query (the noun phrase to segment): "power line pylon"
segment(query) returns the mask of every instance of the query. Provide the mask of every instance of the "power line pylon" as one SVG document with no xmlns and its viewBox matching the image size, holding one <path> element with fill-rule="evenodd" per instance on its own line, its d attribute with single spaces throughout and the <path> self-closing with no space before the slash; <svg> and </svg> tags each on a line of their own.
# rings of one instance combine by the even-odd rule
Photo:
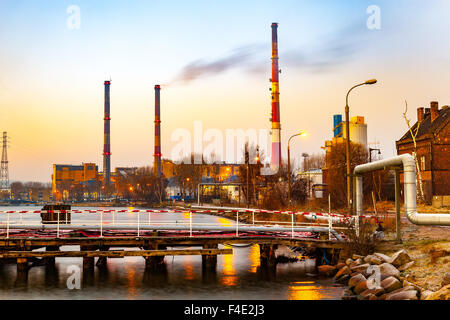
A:
<svg viewBox="0 0 450 320">
<path fill-rule="evenodd" d="M 0 174 L 0 187 L 1 191 L 5 191 L 10 192 L 9 177 L 8 160 L 7 153 L 8 141 L 7 132 L 3 132 L 3 139 L 2 156 Z"/>
</svg>

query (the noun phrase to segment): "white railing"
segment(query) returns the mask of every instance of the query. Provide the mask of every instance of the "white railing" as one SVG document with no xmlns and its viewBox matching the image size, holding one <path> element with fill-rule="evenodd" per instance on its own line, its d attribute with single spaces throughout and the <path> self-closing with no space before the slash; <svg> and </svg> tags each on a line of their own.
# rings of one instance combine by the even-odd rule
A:
<svg viewBox="0 0 450 320">
<path fill-rule="evenodd" d="M 6 213 L 6 220 L 0 220 L 0 229 L 6 229 L 6 238 L 10 238 L 11 230 L 56 230 L 56 237 L 59 238 L 62 230 L 99 230 L 99 237 L 104 237 L 105 230 L 126 231 L 136 230 L 135 236 L 140 237 L 142 231 L 157 230 L 168 230 L 189 231 L 189 236 L 193 237 L 193 231 L 230 231 L 234 230 L 236 237 L 243 233 L 250 231 L 277 233 L 281 232 L 289 235 L 293 238 L 306 237 L 300 232 L 327 232 L 331 241 L 333 237 L 341 239 L 335 230 L 340 228 L 333 228 L 333 220 L 330 216 L 327 223 L 320 223 L 316 220 L 309 222 L 295 222 L 295 215 L 300 213 L 288 212 L 292 215 L 290 221 L 268 221 L 255 219 L 255 213 L 264 212 L 260 210 L 253 210 L 251 223 L 244 223 L 239 220 L 240 211 L 235 211 L 236 219 L 233 226 L 233 221 L 229 219 L 229 223 L 209 223 L 193 222 L 193 213 L 211 213 L 211 210 L 128 210 L 121 209 L 117 210 L 102 209 L 93 210 L 88 209 L 84 210 L 53 210 L 57 215 L 57 221 L 48 221 L 44 224 L 39 220 L 24 219 L 24 214 L 31 213 L 48 213 L 44 210 L 20 211 L 0 211 L 0 215 Z M 152 219 L 152 214 L 169 214 L 172 213 L 181 213 L 185 215 L 180 219 L 179 217 L 170 220 Z M 60 221 L 60 213 L 70 213 L 72 222 L 68 223 L 68 214 L 65 215 L 65 221 Z M 126 216 L 117 218 L 117 213 L 134 213 L 135 217 Z M 82 213 L 97 213 L 98 216 L 84 218 Z M 147 220 L 140 219 L 143 213 L 148 215 Z M 81 214 L 74 217 L 73 213 Z"/>
</svg>

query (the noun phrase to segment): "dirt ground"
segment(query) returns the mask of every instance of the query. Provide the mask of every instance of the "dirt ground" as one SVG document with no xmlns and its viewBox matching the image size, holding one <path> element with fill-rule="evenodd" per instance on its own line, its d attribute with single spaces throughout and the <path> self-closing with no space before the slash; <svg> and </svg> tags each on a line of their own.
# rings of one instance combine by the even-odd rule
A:
<svg viewBox="0 0 450 320">
<path fill-rule="evenodd" d="M 418 226 L 411 223 L 404 217 L 402 219 L 402 244 L 382 244 L 376 250 L 389 255 L 404 248 L 410 256 L 416 263 L 407 270 L 402 272 L 406 279 L 426 289 L 435 291 L 441 288 L 443 279 L 446 272 L 450 274 L 450 227 L 430 226 Z M 388 234 L 389 237 L 395 237 L 395 234 Z"/>
</svg>

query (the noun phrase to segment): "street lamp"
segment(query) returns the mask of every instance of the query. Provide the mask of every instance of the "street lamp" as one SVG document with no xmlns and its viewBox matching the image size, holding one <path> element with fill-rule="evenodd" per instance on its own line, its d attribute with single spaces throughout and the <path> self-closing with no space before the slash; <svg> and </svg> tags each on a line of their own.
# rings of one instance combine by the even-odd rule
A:
<svg viewBox="0 0 450 320">
<path fill-rule="evenodd" d="M 346 98 L 345 114 L 346 130 L 346 154 L 347 188 L 347 204 L 351 215 L 353 211 L 353 205 L 351 200 L 352 192 L 351 178 L 350 157 L 350 138 L 349 127 L 350 123 L 349 118 L 349 111 L 348 98 L 351 91 L 356 88 L 360 86 L 367 85 L 371 85 L 377 83 L 377 79 L 372 79 L 356 85 L 351 88 L 347 93 Z"/>
<path fill-rule="evenodd" d="M 305 136 L 307 132 L 303 131 L 298 132 L 300 133 L 295 134 L 289 138 L 288 143 L 288 182 L 288 204 L 291 205 L 291 184 L 290 179 L 291 175 L 290 164 L 290 143 L 291 139 L 297 136 Z"/>
</svg>

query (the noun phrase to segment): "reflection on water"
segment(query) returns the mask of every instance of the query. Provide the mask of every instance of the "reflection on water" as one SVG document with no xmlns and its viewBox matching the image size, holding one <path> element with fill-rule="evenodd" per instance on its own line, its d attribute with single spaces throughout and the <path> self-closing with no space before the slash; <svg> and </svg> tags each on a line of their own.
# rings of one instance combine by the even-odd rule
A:
<svg viewBox="0 0 450 320">
<path fill-rule="evenodd" d="M 185 279 L 188 280 L 194 280 L 195 278 L 194 266 L 193 265 L 192 256 L 186 256 L 186 258 L 183 264 L 185 271 Z"/>
<path fill-rule="evenodd" d="M 202 256 L 187 256 L 165 257 L 162 267 L 155 270 L 145 269 L 145 259 L 141 257 L 127 257 L 120 259 L 108 259 L 106 265 L 94 267 L 93 272 L 83 273 L 82 258 L 56 258 L 54 266 L 33 266 L 28 273 L 17 273 L 15 264 L 0 264 L 0 299 L 193 299 L 197 300 L 206 299 L 234 300 L 239 299 L 281 300 L 292 299 L 340 299 L 344 288 L 334 287 L 331 280 L 322 280 L 309 277 L 305 274 L 314 268 L 312 260 L 301 261 L 288 264 L 280 264 L 275 268 L 261 268 L 259 257 L 259 245 L 233 247 L 233 255 L 221 255 L 217 257 L 216 273 L 202 270 Z M 72 265 L 81 269 L 82 281 L 80 290 L 75 289 L 71 290 L 67 288 L 68 270 Z M 220 224 L 230 226 L 235 222 L 220 217 L 192 214 L 193 222 Z M 152 214 L 152 221 L 184 220 L 186 213 L 176 214 Z M 136 215 L 116 213 L 115 217 L 119 222 L 127 219 L 136 219 Z M 61 250 L 78 250 L 77 246 L 61 247 Z M 96 219 L 95 214 L 84 214 L 83 219 L 89 218 Z M 73 214 L 74 219 L 81 218 Z"/>
<path fill-rule="evenodd" d="M 254 273 L 258 272 L 257 271 L 257 269 L 260 265 L 260 259 L 259 246 L 255 244 L 250 247 L 249 256 L 250 263 L 250 267 L 249 272 Z"/>
<path fill-rule="evenodd" d="M 221 279 L 221 284 L 225 286 L 235 286 L 237 283 L 238 278 L 237 278 L 236 274 L 236 270 L 235 270 L 233 261 L 234 259 L 234 255 L 230 254 L 232 255 L 224 255 L 223 258 L 223 268 L 222 272 L 223 276 Z M 233 247 L 225 244 L 224 248 L 226 249 L 230 249 Z"/>
</svg>

